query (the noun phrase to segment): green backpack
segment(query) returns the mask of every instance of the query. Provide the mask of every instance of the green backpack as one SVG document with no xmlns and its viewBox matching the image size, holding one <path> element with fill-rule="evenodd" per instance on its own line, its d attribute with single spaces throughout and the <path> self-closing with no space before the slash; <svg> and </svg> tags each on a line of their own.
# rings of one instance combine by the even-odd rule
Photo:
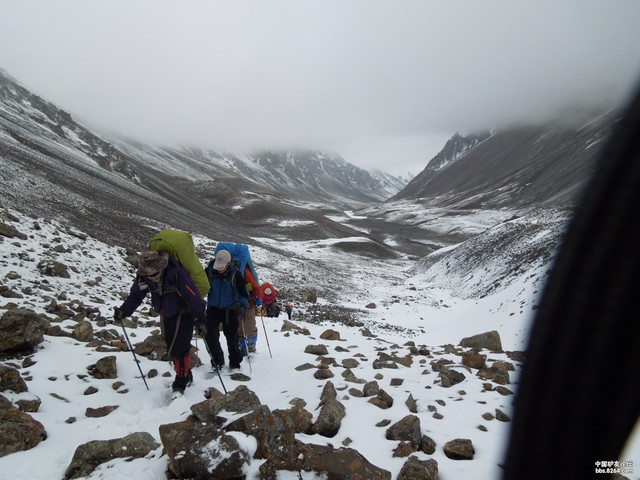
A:
<svg viewBox="0 0 640 480">
<path fill-rule="evenodd" d="M 165 229 L 154 236 L 149 245 L 149 250 L 156 250 L 165 251 L 180 263 L 189 273 L 200 293 L 202 298 L 205 298 L 210 288 L 210 284 L 203 268 L 198 258 L 195 253 L 194 245 L 192 237 L 189 233 L 172 229 Z"/>
</svg>

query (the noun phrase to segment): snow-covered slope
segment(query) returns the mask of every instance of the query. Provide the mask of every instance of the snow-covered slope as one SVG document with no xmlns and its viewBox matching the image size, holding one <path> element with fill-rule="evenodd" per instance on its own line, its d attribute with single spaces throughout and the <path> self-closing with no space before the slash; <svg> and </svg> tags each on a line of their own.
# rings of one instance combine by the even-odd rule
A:
<svg viewBox="0 0 640 480">
<path fill-rule="evenodd" d="M 442 478 L 498 478 L 513 394 L 486 388 L 487 381 L 461 365 L 461 358 L 449 344 L 457 345 L 462 338 L 495 329 L 500 332 L 504 350 L 523 350 L 531 311 L 531 286 L 521 282 L 522 291 L 511 299 L 512 289 L 491 295 L 480 301 L 456 299 L 445 289 L 404 272 L 410 261 L 394 261 L 349 268 L 343 252 L 314 243 L 289 243 L 290 256 L 280 256 L 269 248 L 251 247 L 261 279 L 279 286 L 282 301 L 294 302 L 293 322 L 310 331 L 306 336 L 282 331 L 283 319 L 264 318 L 266 332 L 259 328 L 259 353 L 243 366 L 243 373 L 252 379 L 242 382 L 223 376 L 227 391 L 246 384 L 270 408 L 288 408 L 291 399 L 302 398 L 316 418 L 320 391 L 326 380 L 315 379 L 312 370 L 295 370 L 299 366 L 321 360 L 304 352 L 308 345 L 324 343 L 337 364 L 328 363 L 335 376 L 331 379 L 347 412 L 337 437 L 298 435 L 301 441 L 318 444 L 349 445 L 378 467 L 388 470 L 395 478 L 407 458 L 392 455 L 398 443 L 385 439 L 385 428 L 376 425 L 385 420 L 395 423 L 410 413 L 405 402 L 410 393 L 415 400 L 423 432 L 436 442 L 436 450 L 431 456 L 420 452 L 418 457 L 436 459 Z M 29 392 L 20 394 L 3 393 L 11 402 L 39 397 L 41 407 L 31 416 L 43 424 L 49 437 L 34 448 L 0 458 L 0 471 L 10 472 L 14 479 L 62 478 L 76 448 L 89 441 L 119 438 L 138 431 L 148 432 L 159 442 L 158 426 L 186 419 L 192 405 L 204 400 L 203 391 L 211 386 L 221 390 L 220 381 L 204 366 L 194 369 L 195 382 L 182 399 L 169 399 L 171 365 L 141 357 L 143 372 L 156 369 L 160 374 L 148 380 L 150 388 L 147 392 L 130 353 L 62 336 L 47 335 L 33 354 L 8 360 L 27 381 Z M 133 267 L 126 262 L 124 249 L 105 245 L 69 226 L 12 212 L 2 220 L 23 235 L 0 242 L 0 276 L 5 294 L 0 299 L 0 312 L 15 307 L 26 308 L 45 316 L 69 335 L 80 319 L 62 312 L 89 312 L 96 339 L 101 331 L 121 336 L 121 331 L 109 321 L 113 306 L 119 305 L 133 278 Z M 165 472 L 168 460 L 161 447 L 144 458 L 128 462 L 116 459 L 99 467 L 91 477 L 157 479 Z M 350 392 L 363 386 L 344 377 L 342 361 L 357 357 L 359 366 L 350 369 L 357 378 L 377 382 L 394 398 L 394 406 L 383 410 Z M 141 306 L 129 334 L 134 344 L 142 341 L 157 327 L 157 319 Z M 452 460 L 443 453 L 444 444 L 459 437 L 472 440 L 475 450 L 473 461 Z M 88 367 L 107 355 L 116 355 L 117 379 L 99 380 L 88 375 Z M 438 373 L 431 368 L 433 362 L 453 362 L 450 367 L 464 374 L 466 379 L 454 387 L 443 386 Z M 42 276 L 37 264 L 44 259 L 56 260 L 67 267 L 71 278 Z M 413 360 L 392 370 L 372 368 L 381 353 Z M 515 391 L 520 363 L 503 353 L 492 353 L 491 362 L 502 360 L 514 364 L 506 390 Z M 104 418 L 89 418 L 84 410 L 115 404 L 118 408 Z M 203 263 L 218 239 L 195 238 Z M 328 328 L 339 332 L 341 341 L 330 341 L 318 338 Z M 254 478 L 262 461 L 253 459 L 247 466 L 247 478 Z M 411 357 L 409 346 L 414 344 L 431 352 Z M 241 445 L 251 451 L 249 437 L 241 437 Z M 208 357 L 200 344 L 199 356 L 208 364 Z M 84 394 L 89 386 L 98 389 L 93 395 Z M 507 417 L 496 420 L 496 409 Z M 318 297 L 315 302 L 308 299 L 311 291 Z M 124 382 L 116 389 L 111 386 L 117 381 Z M 374 336 L 363 335 L 366 327 Z M 337 266 L 327 272 L 326 265 Z"/>
</svg>

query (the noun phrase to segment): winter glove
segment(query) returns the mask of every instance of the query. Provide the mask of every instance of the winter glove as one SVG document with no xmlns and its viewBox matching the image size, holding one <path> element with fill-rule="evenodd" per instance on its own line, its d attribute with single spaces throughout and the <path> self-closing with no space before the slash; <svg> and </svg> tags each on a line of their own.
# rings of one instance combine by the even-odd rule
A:
<svg viewBox="0 0 640 480">
<path fill-rule="evenodd" d="M 124 311 L 118 307 L 114 307 L 114 313 L 113 317 L 116 323 L 122 323 L 122 322 L 126 316 Z"/>
<path fill-rule="evenodd" d="M 207 330 L 206 325 L 204 321 L 197 321 L 195 325 L 195 329 L 196 333 L 200 338 L 204 338 L 206 336 Z"/>
<path fill-rule="evenodd" d="M 255 300 L 255 304 L 258 308 L 259 307 L 262 305 L 262 300 L 260 298 L 256 298 Z"/>
</svg>

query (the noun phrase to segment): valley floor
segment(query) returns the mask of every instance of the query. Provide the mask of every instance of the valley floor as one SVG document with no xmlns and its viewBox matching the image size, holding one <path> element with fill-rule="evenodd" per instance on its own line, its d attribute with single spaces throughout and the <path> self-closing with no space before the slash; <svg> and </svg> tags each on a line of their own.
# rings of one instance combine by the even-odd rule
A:
<svg viewBox="0 0 640 480">
<path fill-rule="evenodd" d="M 406 273 L 409 261 L 362 262 L 311 244 L 290 244 L 291 256 L 275 256 L 265 248 L 252 251 L 262 279 L 280 287 L 287 302 L 286 292 L 300 292 L 299 283 L 317 294 L 317 302 L 295 301 L 293 323 L 309 330 L 309 335 L 282 331 L 284 315 L 259 322 L 258 353 L 242 366 L 242 372 L 251 378 L 248 382 L 233 381 L 227 372 L 222 377 L 228 391 L 244 384 L 272 409 L 288 409 L 293 398 L 303 399 L 315 418 L 324 381 L 314 378 L 315 369 L 297 370 L 298 366 L 318 363 L 318 357 L 304 352 L 308 345 L 326 344 L 334 361 L 332 381 L 347 412 L 336 438 L 297 435 L 303 442 L 355 448 L 376 466 L 389 470 L 395 479 L 406 459 L 392 456 L 398 443 L 385 439 L 385 427 L 376 426 L 384 420 L 395 423 L 410 413 L 405 402 L 410 395 L 415 398 L 422 431 L 437 443 L 435 454 L 416 453 L 422 459 L 436 459 L 441 480 L 500 479 L 503 453 L 509 434 L 509 421 L 500 421 L 510 416 L 521 364 L 505 353 L 487 353 L 487 362 L 503 361 L 513 363 L 507 395 L 500 392 L 462 364 L 454 349 L 463 338 L 492 330 L 499 331 L 504 351 L 524 351 L 537 298 L 533 287 L 524 280 L 483 299 L 459 299 Z M 190 415 L 190 406 L 204 400 L 203 391 L 211 386 L 221 390 L 220 380 L 207 369 L 208 355 L 199 339 L 199 355 L 205 365 L 194 368 L 194 383 L 180 399 L 170 400 L 171 364 L 140 358 L 144 373 L 156 368 L 160 375 L 148 379 L 150 389 L 146 390 L 130 352 L 103 353 L 69 337 L 47 337 L 31 357 L 35 364 L 22 369 L 22 358 L 3 362 L 18 367 L 22 376 L 28 378 L 28 394 L 3 393 L 10 401 L 36 396 L 42 400 L 39 411 L 30 415 L 45 426 L 48 438 L 32 449 L 0 458 L 0 474 L 19 480 L 62 478 L 77 446 L 90 441 L 117 438 L 139 431 L 149 432 L 159 442 L 158 426 L 179 421 Z M 12 305 L 44 313 L 54 297 L 59 304 L 79 303 L 99 309 L 104 318 L 110 318 L 113 306 L 119 306 L 133 279 L 132 267 L 124 261 L 124 251 L 89 238 L 81 239 L 56 223 L 22 217 L 15 225 L 27 238 L 5 238 L 0 244 L 0 281 L 23 298 L 0 298 L 0 313 Z M 161 447 L 144 458 L 132 461 L 115 460 L 100 466 L 87 478 L 164 479 L 168 460 Z M 351 370 L 357 378 L 377 383 L 394 398 L 393 407 L 383 410 L 351 392 L 363 386 L 344 377 L 343 360 L 356 358 L 359 365 Z M 98 380 L 87 375 L 87 367 L 106 355 L 117 355 L 118 380 L 125 383 L 114 390 L 114 380 Z M 409 342 L 428 348 L 429 355 L 411 355 L 411 364 L 393 369 L 373 369 L 373 363 L 381 352 L 401 357 L 409 355 Z M 443 452 L 444 443 L 460 438 L 472 440 L 475 452 L 473 460 L 451 460 Z M 43 257 L 52 257 L 72 268 L 71 279 L 41 276 L 36 266 Z M 466 378 L 454 387 L 444 387 L 431 362 L 448 362 Z M 87 418 L 85 409 L 117 404 L 118 408 L 104 418 Z M 158 326 L 140 326 L 129 333 L 134 344 L 146 338 Z M 47 314 L 52 321 L 68 332 L 76 322 Z M 248 452 L 255 448 L 255 440 L 239 433 L 236 438 Z M 261 461 L 253 460 L 246 469 L 247 478 L 257 478 Z M 320 335 L 329 328 L 340 333 L 340 340 L 321 340 Z M 640 446 L 634 446 L 626 458 L 640 462 Z M 138 311 L 141 322 L 153 320 L 142 307 Z M 207 249 L 216 243 L 209 239 L 195 239 Z M 279 478 L 299 479 L 298 473 L 282 473 Z M 88 386 L 97 387 L 97 394 L 84 395 Z M 302 479 L 317 478 L 304 473 Z"/>
</svg>

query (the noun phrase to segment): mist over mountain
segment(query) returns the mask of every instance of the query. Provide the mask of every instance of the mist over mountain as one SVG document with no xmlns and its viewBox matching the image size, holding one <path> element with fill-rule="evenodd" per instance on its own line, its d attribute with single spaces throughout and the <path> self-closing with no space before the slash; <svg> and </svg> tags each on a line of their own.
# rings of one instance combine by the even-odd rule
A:
<svg viewBox="0 0 640 480">
<path fill-rule="evenodd" d="M 93 381 L 79 357 L 98 361 L 105 351 L 119 359 L 118 389 L 101 384 L 94 395 L 103 404 L 128 406 L 100 420 L 102 436 L 120 436 L 142 430 L 152 437 L 169 421 L 180 422 L 201 394 L 192 388 L 173 404 L 165 395 L 171 373 L 155 351 L 141 361 L 147 372 L 156 369 L 150 392 L 134 382 L 137 372 L 108 312 L 123 299 L 136 270 L 129 261 L 160 229 L 171 227 L 193 234 L 199 259 L 206 263 L 219 241 L 248 243 L 262 280 L 277 285 L 280 297 L 295 304 L 294 320 L 311 328 L 287 330 L 273 323 L 268 327 L 278 351 L 271 359 L 262 344 L 250 379 L 224 378 L 235 387 L 247 381 L 268 408 L 280 407 L 283 400 L 314 402 L 327 378 L 300 372 L 342 369 L 334 380 L 349 413 L 338 437 L 380 467 L 398 474 L 410 453 L 433 459 L 443 475 L 462 479 L 497 478 L 500 471 L 500 439 L 506 438 L 513 391 L 505 386 L 516 385 L 532 316 L 566 228 L 605 139 L 618 118 L 617 111 L 467 135 L 455 134 L 411 181 L 380 172 L 368 172 L 351 165 L 337 153 L 314 150 L 265 151 L 243 156 L 192 147 L 151 145 L 96 132 L 0 72 L 0 227 L 2 308 L 12 314 L 23 309 L 57 323 L 46 331 L 47 346 L 12 365 L 30 380 L 30 396 L 43 396 L 40 418 L 52 436 L 37 448 L 0 457 L 21 478 L 33 478 L 28 463 L 39 458 L 38 471 L 55 470 L 60 478 L 77 444 L 95 440 L 95 424 L 79 409 L 94 406 L 84 384 Z M 431 436 L 419 453 L 406 441 L 394 448 L 380 434 L 380 425 L 404 420 L 408 408 Z M 167 456 L 158 442 L 154 453 L 129 463 L 112 458 L 109 468 L 120 478 L 157 478 L 167 469 Z M 462 347 L 462 337 L 500 332 L 489 361 L 504 368 L 498 378 L 465 363 L 473 352 Z M 461 467 L 442 450 L 449 441 L 462 438 L 484 446 Z M 326 342 L 326 325 L 339 331 L 349 348 L 338 345 L 330 353 L 341 361 L 307 353 L 308 342 Z M 144 343 L 158 333 L 157 316 L 141 309 L 129 325 Z M 386 382 L 384 411 L 366 401 L 357 384 L 374 378 Z M 196 389 L 215 380 L 203 368 L 195 368 Z M 73 372 L 49 359 L 69 357 Z M 78 341 L 78 325 L 96 329 Z M 48 277 L 53 264 L 69 277 Z M 273 389 L 273 365 L 277 365 L 279 388 Z M 10 408 L 25 398 L 9 394 Z M 255 460 L 246 462 L 256 476 L 260 466 Z M 252 450 L 242 443 L 235 451 Z M 302 436 L 317 442 L 318 434 Z"/>
<path fill-rule="evenodd" d="M 4 175 L 0 191 L 5 205 L 18 206 L 26 212 L 44 214 L 53 218 L 62 217 L 80 225 L 88 232 L 113 241 L 142 244 L 159 222 L 171 224 L 178 228 L 211 235 L 221 230 L 239 241 L 255 232 L 276 229 L 280 218 L 313 218 L 316 214 L 308 205 L 320 202 L 351 208 L 382 200 L 402 187 L 403 182 L 388 175 L 373 175 L 350 164 L 338 156 L 315 151 L 297 152 L 265 152 L 241 158 L 231 154 L 193 148 L 145 145 L 134 141 L 110 138 L 78 123 L 67 113 L 23 88 L 6 74 L 0 72 L 0 145 Z M 344 235 L 345 228 L 323 218 L 322 231 L 313 232 L 320 236 Z"/>
</svg>

